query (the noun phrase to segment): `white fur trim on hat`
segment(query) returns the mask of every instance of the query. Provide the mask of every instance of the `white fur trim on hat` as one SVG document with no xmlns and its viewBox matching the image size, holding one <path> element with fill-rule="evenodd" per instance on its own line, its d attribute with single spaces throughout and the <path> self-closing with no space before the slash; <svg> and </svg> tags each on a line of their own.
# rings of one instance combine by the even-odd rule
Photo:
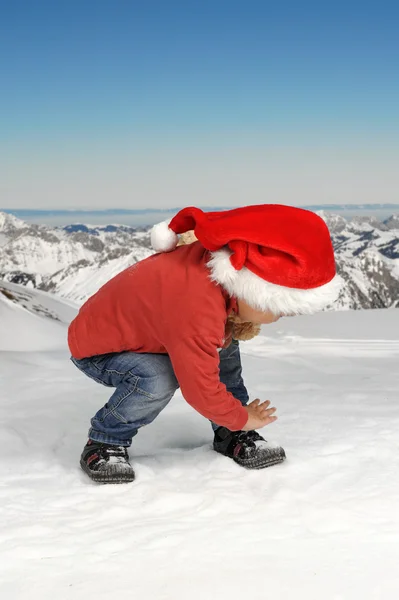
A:
<svg viewBox="0 0 399 600">
<path fill-rule="evenodd" d="M 177 247 L 178 238 L 177 234 L 169 228 L 170 221 L 164 221 L 153 226 L 151 233 L 151 245 L 156 252 L 168 252 L 173 250 Z"/>
<path fill-rule="evenodd" d="M 230 295 L 243 300 L 252 307 L 258 310 L 268 310 L 277 315 L 310 314 L 320 310 L 331 304 L 336 300 L 342 285 L 342 279 L 337 275 L 328 283 L 314 289 L 304 289 L 290 288 L 268 282 L 255 274 L 244 266 L 241 270 L 236 270 L 230 262 L 231 251 L 222 249 L 211 253 L 211 258 L 208 263 L 211 273 L 211 279 L 222 286 Z"/>
</svg>

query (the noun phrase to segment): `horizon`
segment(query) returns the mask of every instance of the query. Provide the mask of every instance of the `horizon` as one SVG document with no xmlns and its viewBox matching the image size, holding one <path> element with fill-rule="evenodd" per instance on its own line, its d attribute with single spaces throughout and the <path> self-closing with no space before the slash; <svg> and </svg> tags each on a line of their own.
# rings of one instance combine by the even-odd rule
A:
<svg viewBox="0 0 399 600">
<path fill-rule="evenodd" d="M 181 206 L 163 209 L 150 208 L 144 209 L 62 209 L 8 209 L 0 208 L 0 212 L 13 215 L 27 223 L 61 227 L 80 224 L 88 226 L 124 225 L 135 227 L 148 227 L 167 218 L 181 210 Z M 357 216 L 371 216 L 382 221 L 394 215 L 399 215 L 399 204 L 363 204 L 353 205 L 342 204 L 318 205 L 305 205 L 300 207 L 315 212 L 323 211 L 340 215 L 349 220 Z M 234 207 L 199 207 L 205 210 L 227 210 Z"/>
<path fill-rule="evenodd" d="M 204 1 L 199 4 L 155 0 L 149 4 L 120 1 L 117 6 L 104 0 L 40 1 L 18 0 L 3 7 L 0 28 L 0 53 L 3 58 L 2 81 L 5 92 L 0 98 L 0 110 L 5 116 L 0 143 L 0 203 L 12 207 L 51 209 L 73 205 L 104 209 L 112 203 L 123 208 L 139 202 L 161 209 L 174 205 L 226 206 L 275 202 L 295 205 L 327 203 L 399 202 L 399 81 L 397 75 L 399 44 L 396 28 L 399 6 L 337 2 L 331 4 L 289 0 L 282 5 L 255 0 L 244 3 L 234 0 Z"/>
</svg>

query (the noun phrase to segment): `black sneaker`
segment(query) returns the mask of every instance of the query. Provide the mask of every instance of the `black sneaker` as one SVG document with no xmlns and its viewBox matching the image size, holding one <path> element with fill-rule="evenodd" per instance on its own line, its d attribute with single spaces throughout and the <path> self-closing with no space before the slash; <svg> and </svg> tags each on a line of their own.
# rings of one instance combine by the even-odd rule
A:
<svg viewBox="0 0 399 600">
<path fill-rule="evenodd" d="M 126 447 L 99 443 L 92 440 L 89 440 L 83 450 L 80 461 L 81 467 L 93 481 L 101 483 L 115 483 L 115 484 L 132 482 L 135 478 L 135 474 L 133 469 L 129 462 L 129 459 Z"/>
<path fill-rule="evenodd" d="M 286 457 L 283 447 L 273 447 L 268 444 L 260 434 L 255 431 L 231 431 L 224 427 L 219 427 L 215 432 L 213 446 L 214 450 L 233 459 L 237 463 L 249 469 L 261 469 L 283 462 Z"/>
</svg>

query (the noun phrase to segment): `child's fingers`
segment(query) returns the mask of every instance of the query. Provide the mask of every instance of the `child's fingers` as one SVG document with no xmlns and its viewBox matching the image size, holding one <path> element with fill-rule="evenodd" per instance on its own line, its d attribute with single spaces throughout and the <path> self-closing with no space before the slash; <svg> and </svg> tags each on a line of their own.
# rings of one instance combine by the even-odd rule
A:
<svg viewBox="0 0 399 600">
<path fill-rule="evenodd" d="M 277 410 L 275 409 L 277 408 L 273 407 L 268 408 L 268 405 L 264 406 L 265 405 L 260 405 L 262 406 L 257 407 L 258 413 L 261 414 L 271 414 Z"/>
<path fill-rule="evenodd" d="M 279 418 L 276 416 L 268 416 L 266 420 L 266 424 L 272 423 L 273 422 L 277 420 Z"/>
<path fill-rule="evenodd" d="M 251 402 L 248 406 L 249 406 L 252 408 L 261 409 L 259 408 L 263 409 L 267 408 L 270 404 L 270 400 L 267 400 L 261 403 L 262 402 L 258 399 L 255 399 L 255 400 Z"/>
<path fill-rule="evenodd" d="M 248 411 L 254 420 L 252 426 L 255 430 L 256 427 L 263 427 L 277 420 L 277 416 L 274 415 L 277 409 L 274 407 L 270 407 L 270 400 L 265 401 L 261 403 L 259 399 L 256 399 L 247 406 Z M 259 423 L 256 426 L 256 421 Z"/>
<path fill-rule="evenodd" d="M 275 421 L 278 417 L 275 415 L 263 415 L 261 418 L 263 422 L 268 423 Z"/>
</svg>

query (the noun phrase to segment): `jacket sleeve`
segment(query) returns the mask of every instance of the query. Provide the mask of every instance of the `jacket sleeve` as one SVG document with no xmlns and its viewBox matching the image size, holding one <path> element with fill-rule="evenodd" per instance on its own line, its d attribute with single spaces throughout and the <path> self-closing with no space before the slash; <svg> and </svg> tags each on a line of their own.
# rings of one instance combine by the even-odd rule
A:
<svg viewBox="0 0 399 600">
<path fill-rule="evenodd" d="M 224 426 L 231 430 L 240 430 L 247 422 L 248 414 L 241 402 L 228 392 L 225 384 L 220 381 L 218 341 L 210 336 L 191 335 L 180 339 L 166 348 L 171 360 L 175 374 L 179 383 L 183 396 L 191 406 L 206 418 L 221 426 Z"/>
</svg>

